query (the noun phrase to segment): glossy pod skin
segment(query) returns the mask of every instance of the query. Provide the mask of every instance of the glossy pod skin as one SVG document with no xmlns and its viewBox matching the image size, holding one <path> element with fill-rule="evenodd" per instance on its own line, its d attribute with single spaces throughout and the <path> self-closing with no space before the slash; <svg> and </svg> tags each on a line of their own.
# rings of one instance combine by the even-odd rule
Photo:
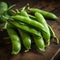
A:
<svg viewBox="0 0 60 60">
<path fill-rule="evenodd" d="M 47 46 L 51 45 L 50 44 L 50 31 L 48 27 L 47 23 L 44 18 L 43 15 L 37 12 L 35 12 L 35 15 L 36 19 L 39 23 L 43 24 L 44 28 L 46 29 L 47 33 L 46 33 L 42 30 L 41 32 L 43 37 L 45 40 Z"/>
<path fill-rule="evenodd" d="M 35 36 L 33 35 L 34 40 L 36 45 L 39 50 L 40 51 L 44 52 L 45 51 L 45 47 L 43 37 L 42 39 L 41 33 L 39 37 L 37 36 Z M 23 37 L 22 40 L 24 38 L 23 42 L 26 44 L 27 41 L 27 45 L 25 46 L 29 46 L 32 45 L 28 43 L 31 42 L 31 39 L 30 39 L 28 34 L 24 33 L 23 32 L 24 37 L 22 36 Z M 21 15 L 25 16 L 29 18 L 31 17 L 34 18 L 34 17 L 30 15 L 23 9 L 22 10 Z M 23 14 L 23 12 L 24 12 L 24 13 Z M 22 33 L 22 32 L 21 31 L 21 33 Z M 26 36 L 26 37 L 25 38 L 25 36 Z M 29 40 L 26 40 L 27 39 Z"/>
<path fill-rule="evenodd" d="M 39 51 L 44 52 L 45 50 L 45 46 L 44 41 L 41 35 L 41 33 L 39 37 L 38 36 L 34 36 L 33 34 L 34 41 L 36 45 L 39 50 Z M 31 15 L 30 15 L 24 10 L 21 12 L 23 16 L 27 16 L 26 17 L 35 19 L 35 17 Z M 28 38 L 29 36 L 28 34 L 27 37 L 28 39 L 29 40 L 31 41 L 31 39 Z M 24 35 L 26 36 L 26 34 Z M 23 12 L 24 12 L 24 13 L 23 14 Z M 39 31 L 39 33 L 40 33 L 40 32 Z M 26 38 L 26 37 L 25 37 L 25 38 Z"/>
<path fill-rule="evenodd" d="M 53 30 L 49 24 L 48 26 L 50 30 L 51 37 L 54 38 L 56 43 L 59 44 L 59 41 Z"/>
<path fill-rule="evenodd" d="M 17 20 L 25 23 L 35 27 L 36 28 L 42 30 L 46 33 L 46 30 L 42 24 L 38 22 L 27 17 L 22 16 L 18 15 L 13 16 L 11 17 L 16 20 L 17 22 Z"/>
<path fill-rule="evenodd" d="M 27 32 L 20 30 L 20 34 L 23 42 L 23 44 L 27 50 L 28 52 L 30 50 L 31 46 L 31 38 L 29 34 Z M 20 13 L 23 17 L 24 16 L 29 17 L 28 14 L 25 9 L 27 7 L 23 7 Z"/>
<path fill-rule="evenodd" d="M 0 21 L 1 23 L 5 22 L 2 16 L 6 13 L 3 12 L 6 12 L 8 9 L 8 7 L 7 3 L 3 2 L 0 2 Z"/>
<path fill-rule="evenodd" d="M 16 27 L 29 33 L 37 36 L 40 36 L 39 32 L 37 30 L 26 25 L 23 25 L 22 22 L 18 22 L 9 20 L 7 21 L 12 24 Z M 14 22 L 14 23 L 13 24 L 13 22 Z"/>
<path fill-rule="evenodd" d="M 31 47 L 31 38 L 29 34 L 24 31 L 20 30 L 18 30 L 20 34 L 24 47 L 28 50 L 26 51 L 29 51 Z"/>
<path fill-rule="evenodd" d="M 29 11 L 34 13 L 37 12 L 41 13 L 45 18 L 56 19 L 58 19 L 58 17 L 54 14 L 53 13 L 42 10 L 35 8 L 28 8 Z"/>
<path fill-rule="evenodd" d="M 4 12 L 8 10 L 8 6 L 7 3 L 3 2 L 0 2 L 0 15 L 4 13 Z"/>
<path fill-rule="evenodd" d="M 15 55 L 19 53 L 21 49 L 21 44 L 20 39 L 18 35 L 15 30 L 9 27 L 9 24 L 7 27 L 7 31 L 10 38 L 11 38 L 12 46 L 12 50 L 11 54 Z"/>
<path fill-rule="evenodd" d="M 42 37 L 42 36 L 37 37 L 39 36 L 33 36 L 34 40 L 35 43 L 39 51 L 44 52 L 45 50 L 45 46 L 44 41 Z"/>
</svg>

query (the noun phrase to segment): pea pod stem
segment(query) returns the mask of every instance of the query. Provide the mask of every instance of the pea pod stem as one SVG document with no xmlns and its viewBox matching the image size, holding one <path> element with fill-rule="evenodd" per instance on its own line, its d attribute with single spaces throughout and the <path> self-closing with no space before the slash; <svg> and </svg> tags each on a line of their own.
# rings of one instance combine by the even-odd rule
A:
<svg viewBox="0 0 60 60">
<path fill-rule="evenodd" d="M 25 9 L 27 7 L 25 6 L 24 6 L 21 11 L 21 15 L 27 17 L 29 17 L 28 14 Z"/>
<path fill-rule="evenodd" d="M 30 18 L 36 20 L 36 17 L 32 15 L 28 14 Z"/>
</svg>

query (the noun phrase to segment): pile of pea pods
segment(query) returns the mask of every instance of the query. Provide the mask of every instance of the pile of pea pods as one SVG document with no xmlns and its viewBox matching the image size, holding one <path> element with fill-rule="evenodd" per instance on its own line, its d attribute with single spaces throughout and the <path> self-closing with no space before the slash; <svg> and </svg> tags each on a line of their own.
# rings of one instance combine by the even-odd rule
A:
<svg viewBox="0 0 60 60">
<path fill-rule="evenodd" d="M 36 48 L 37 49 L 41 52 L 43 52 L 41 53 L 45 52 L 46 48 L 50 45 L 51 38 L 52 38 L 56 39 L 54 40 L 58 45 L 59 43 L 59 41 L 57 37 L 56 36 L 56 35 L 50 25 L 46 22 L 45 18 L 48 19 L 46 18 L 56 20 L 59 18 L 54 14 L 53 13 L 38 9 L 39 8 L 31 8 L 28 6 L 27 5 L 19 9 L 17 8 L 14 10 L 12 10 L 12 7 L 14 7 L 14 5 L 10 6 L 8 6 L 8 4 L 4 2 L 0 2 L 0 22 L 4 24 L 3 29 L 6 29 L 11 40 L 12 44 L 12 49 L 10 50 L 12 50 L 11 54 L 17 55 L 21 50 L 22 46 L 22 43 L 25 48 L 27 53 L 31 48 L 33 43 L 35 44 Z"/>
</svg>

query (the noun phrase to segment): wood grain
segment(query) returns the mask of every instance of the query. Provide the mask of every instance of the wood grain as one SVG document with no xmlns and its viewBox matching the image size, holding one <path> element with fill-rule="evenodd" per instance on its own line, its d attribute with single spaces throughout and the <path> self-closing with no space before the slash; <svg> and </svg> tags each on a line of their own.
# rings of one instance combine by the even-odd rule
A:
<svg viewBox="0 0 60 60">
<path fill-rule="evenodd" d="M 42 54 L 35 50 L 34 45 L 33 48 L 28 52 L 27 53 L 24 53 L 23 51 L 19 53 L 18 55 L 14 56 L 9 53 L 11 52 L 11 41 L 9 40 L 9 38 L 7 38 L 8 37 L 8 35 L 6 31 L 2 32 L 0 31 L 0 60 L 50 60 L 52 57 L 60 47 L 60 44 L 59 45 L 56 45 L 57 44 L 51 43 L 51 45 L 46 49 L 46 52 Z M 60 41 L 60 1 L 59 0 L 2 0 L 7 2 L 11 4 L 16 4 L 16 7 L 13 8 L 13 9 L 16 9 L 18 7 L 18 8 L 21 8 L 23 6 L 28 3 L 30 4 L 31 7 L 36 7 L 36 8 L 39 8 L 47 11 L 50 11 L 56 14 L 59 18 L 57 21 L 54 21 L 50 19 L 50 20 L 47 20 L 48 24 L 50 24 L 53 29 L 54 30 L 58 38 L 59 38 Z M 8 40 L 8 43 L 5 43 L 5 41 L 7 41 Z M 0 28 L 1 28 L 1 24 L 0 24 Z M 4 32 L 6 32 L 4 33 Z M 6 37 L 6 38 L 5 37 Z M 5 39 L 4 39 L 5 38 Z"/>
</svg>

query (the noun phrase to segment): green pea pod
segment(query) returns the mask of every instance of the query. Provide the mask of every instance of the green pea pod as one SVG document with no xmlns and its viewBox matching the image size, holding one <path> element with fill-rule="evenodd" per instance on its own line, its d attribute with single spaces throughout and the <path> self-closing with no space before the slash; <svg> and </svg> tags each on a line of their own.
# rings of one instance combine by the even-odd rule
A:
<svg viewBox="0 0 60 60">
<path fill-rule="evenodd" d="M 51 37 L 53 37 L 54 38 L 56 43 L 59 44 L 59 41 L 54 32 L 50 25 L 48 25 L 48 26 L 50 30 Z"/>
<path fill-rule="evenodd" d="M 42 37 L 42 36 L 37 37 L 39 36 L 33 36 L 34 40 L 35 43 L 38 49 L 42 52 L 46 51 L 45 50 L 45 46 L 44 41 Z"/>
<path fill-rule="evenodd" d="M 4 12 L 8 10 L 8 6 L 7 3 L 3 2 L 0 2 L 0 15 L 4 13 Z"/>
<path fill-rule="evenodd" d="M 6 10 L 7 12 L 8 7 L 7 3 L 3 2 L 0 2 L 0 21 L 1 23 L 5 22 L 5 21 L 2 16 L 5 14 L 3 14 Z"/>
<path fill-rule="evenodd" d="M 26 25 L 22 25 L 24 24 L 22 22 L 18 22 L 9 20 L 7 21 L 12 24 L 16 27 L 20 29 L 30 33 L 37 36 L 40 36 L 39 32 L 37 30 Z"/>
<path fill-rule="evenodd" d="M 27 50 L 28 52 L 31 47 L 31 39 L 29 34 L 21 30 L 20 33 L 22 38 L 23 44 Z M 25 9 L 26 7 L 27 6 L 23 7 L 21 11 L 21 15 L 24 16 L 29 17 L 29 16 Z"/>
<path fill-rule="evenodd" d="M 50 44 L 50 33 L 47 23 L 44 18 L 43 15 L 37 12 L 35 12 L 35 16 L 37 21 L 42 24 L 43 24 L 44 28 L 46 29 L 47 33 L 45 33 L 42 29 L 42 34 L 44 38 L 47 45 L 49 46 Z"/>
<path fill-rule="evenodd" d="M 15 30 L 9 27 L 9 25 L 7 25 L 7 30 L 12 42 L 12 54 L 16 55 L 20 52 L 21 48 L 21 44 L 20 39 L 17 34 Z"/>
<path fill-rule="evenodd" d="M 31 39 L 29 34 L 24 31 L 20 30 L 19 29 L 20 36 L 21 36 L 24 47 L 27 49 L 28 52 L 31 47 Z"/>
<path fill-rule="evenodd" d="M 35 27 L 36 28 L 42 30 L 46 33 L 46 30 L 42 24 L 36 21 L 24 16 L 16 15 L 11 17 L 16 20 L 17 22 L 17 20 L 28 24 Z"/>
<path fill-rule="evenodd" d="M 41 13 L 45 18 L 57 19 L 58 17 L 54 14 L 53 13 L 42 10 L 35 8 L 29 8 L 27 9 L 34 13 L 37 12 Z"/>
</svg>

